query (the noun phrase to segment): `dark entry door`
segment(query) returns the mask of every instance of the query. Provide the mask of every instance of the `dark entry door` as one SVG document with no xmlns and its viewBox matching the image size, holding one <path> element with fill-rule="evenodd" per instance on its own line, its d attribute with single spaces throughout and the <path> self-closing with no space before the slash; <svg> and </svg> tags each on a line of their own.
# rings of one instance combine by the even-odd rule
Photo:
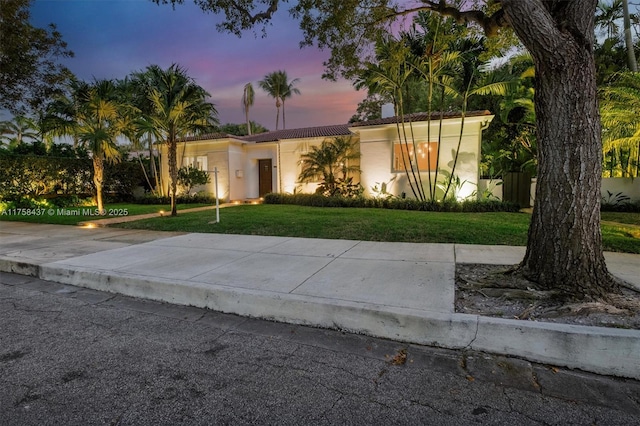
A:
<svg viewBox="0 0 640 426">
<path fill-rule="evenodd" d="M 259 197 L 262 197 L 273 190 L 272 185 L 272 159 L 260 159 L 259 162 Z"/>
</svg>

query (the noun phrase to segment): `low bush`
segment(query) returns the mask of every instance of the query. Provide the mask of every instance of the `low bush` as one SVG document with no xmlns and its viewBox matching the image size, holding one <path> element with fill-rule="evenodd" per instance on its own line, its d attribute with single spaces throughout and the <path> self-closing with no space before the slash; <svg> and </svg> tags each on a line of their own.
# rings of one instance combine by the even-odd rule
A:
<svg viewBox="0 0 640 426">
<path fill-rule="evenodd" d="M 55 198 L 61 195 L 67 197 L 96 193 L 93 182 L 93 166 L 91 160 L 86 158 L 53 157 L 0 153 L 0 198 L 17 201 L 24 197 L 30 197 L 35 199 L 40 197 Z M 105 167 L 103 189 L 105 196 L 109 202 L 122 201 L 130 201 L 136 188 L 145 184 L 144 175 L 138 163 L 130 161 L 123 161 L 116 164 L 110 164 Z"/>
<path fill-rule="evenodd" d="M 605 203 L 601 203 L 601 211 L 606 212 L 629 212 L 640 213 L 640 202 L 636 202 L 634 203 L 630 202 L 628 203 L 613 204 Z"/>
<path fill-rule="evenodd" d="M 215 197 L 209 194 L 198 193 L 193 195 L 182 195 L 176 197 L 176 204 L 215 204 L 216 200 Z M 137 198 L 133 202 L 137 204 L 170 204 L 170 197 L 166 196 L 159 196 L 151 194 L 148 194 L 143 197 Z"/>
<path fill-rule="evenodd" d="M 0 203 L 0 210 L 7 210 L 15 208 L 26 209 L 38 209 L 61 208 L 73 207 L 90 206 L 94 205 L 94 201 L 91 197 L 85 198 L 81 198 L 74 195 L 67 196 L 61 195 L 62 196 L 48 197 L 34 197 L 28 196 L 16 197 L 12 200 L 5 200 Z"/>
<path fill-rule="evenodd" d="M 285 204 L 316 207 L 375 208 L 422 211 L 447 212 L 518 212 L 520 208 L 518 204 L 496 200 L 469 200 L 461 202 L 449 200 L 442 202 L 424 202 L 414 199 L 389 198 L 343 197 L 328 197 L 318 194 L 291 194 L 271 193 L 264 197 L 264 204 Z"/>
</svg>

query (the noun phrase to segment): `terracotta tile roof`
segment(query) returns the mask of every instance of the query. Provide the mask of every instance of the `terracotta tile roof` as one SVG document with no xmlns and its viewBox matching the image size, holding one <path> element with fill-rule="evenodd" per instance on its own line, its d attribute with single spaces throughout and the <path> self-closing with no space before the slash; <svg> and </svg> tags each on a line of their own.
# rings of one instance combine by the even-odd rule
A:
<svg viewBox="0 0 640 426">
<path fill-rule="evenodd" d="M 222 139 L 228 138 L 237 140 L 257 143 L 272 142 L 282 140 L 308 138 L 321 137 L 344 136 L 354 134 L 349 129 L 352 127 L 362 127 L 378 125 L 393 124 L 397 123 L 398 117 L 392 117 L 348 124 L 321 126 L 292 129 L 286 129 L 266 132 L 248 136 L 238 136 L 221 133 L 214 133 L 188 137 L 180 140 L 189 142 L 194 141 Z M 424 112 L 408 114 L 403 118 L 407 122 L 414 122 L 427 121 L 428 117 L 428 113 Z M 484 110 L 480 111 L 470 111 L 466 113 L 466 117 L 473 117 L 478 116 L 491 115 L 490 111 Z M 460 112 L 444 112 L 443 118 L 457 118 L 462 116 Z M 434 112 L 430 114 L 432 120 L 438 120 L 440 117 L 440 112 Z"/>
<path fill-rule="evenodd" d="M 397 116 L 392 117 L 372 120 L 354 123 L 350 127 L 360 127 L 389 124 L 394 124 L 399 121 Z M 429 117 L 429 114 L 425 112 L 420 112 L 418 113 L 408 114 L 404 116 L 405 122 L 416 122 L 427 121 Z M 471 117 L 491 115 L 491 112 L 487 110 L 482 110 L 478 111 L 469 111 L 464 115 L 467 117 Z M 461 117 L 461 112 L 446 112 L 442 115 L 445 119 Z M 431 120 L 437 120 L 441 117 L 441 112 L 431 112 Z"/>
<path fill-rule="evenodd" d="M 279 141 L 277 140 L 294 139 L 320 137 L 343 136 L 353 134 L 349 129 L 349 125 L 345 124 L 343 125 L 332 125 L 293 129 L 288 129 L 266 132 L 249 136 L 238 137 L 243 140 L 257 143 Z"/>
<path fill-rule="evenodd" d="M 206 140 L 210 140 L 230 138 L 239 138 L 236 136 L 218 132 L 216 133 L 210 133 L 193 136 L 189 136 L 184 138 L 179 139 L 180 142 L 186 142 Z"/>
</svg>

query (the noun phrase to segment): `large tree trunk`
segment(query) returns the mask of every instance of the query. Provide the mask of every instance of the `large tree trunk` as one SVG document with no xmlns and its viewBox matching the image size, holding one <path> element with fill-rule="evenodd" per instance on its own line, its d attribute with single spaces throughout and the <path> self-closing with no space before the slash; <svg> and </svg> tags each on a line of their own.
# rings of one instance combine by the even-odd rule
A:
<svg viewBox="0 0 640 426">
<path fill-rule="evenodd" d="M 600 120 L 597 100 L 593 46 L 594 17 L 597 0 L 562 2 L 534 0 L 503 0 L 502 4 L 507 18 L 520 39 L 534 57 L 536 74 L 535 99 L 538 133 L 538 175 L 535 200 L 526 253 L 521 268 L 525 276 L 544 288 L 560 290 L 565 298 L 586 300 L 596 299 L 608 292 L 618 290 L 617 284 L 608 272 L 603 255 L 600 222 L 602 150 Z"/>
<path fill-rule="evenodd" d="M 103 195 L 104 165 L 104 161 L 102 157 L 94 154 L 93 157 L 94 177 L 93 178 L 94 185 L 96 189 L 96 195 L 97 209 L 101 215 L 104 209 L 103 204 Z"/>
</svg>

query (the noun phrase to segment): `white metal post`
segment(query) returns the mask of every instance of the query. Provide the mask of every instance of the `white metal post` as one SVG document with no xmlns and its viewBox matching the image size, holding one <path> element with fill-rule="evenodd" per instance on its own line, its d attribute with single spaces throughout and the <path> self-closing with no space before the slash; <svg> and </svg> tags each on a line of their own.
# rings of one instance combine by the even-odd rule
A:
<svg viewBox="0 0 640 426">
<path fill-rule="evenodd" d="M 218 171 L 217 167 L 214 167 L 214 181 L 215 189 L 216 209 L 216 223 L 220 222 L 219 208 L 218 185 Z"/>
</svg>

